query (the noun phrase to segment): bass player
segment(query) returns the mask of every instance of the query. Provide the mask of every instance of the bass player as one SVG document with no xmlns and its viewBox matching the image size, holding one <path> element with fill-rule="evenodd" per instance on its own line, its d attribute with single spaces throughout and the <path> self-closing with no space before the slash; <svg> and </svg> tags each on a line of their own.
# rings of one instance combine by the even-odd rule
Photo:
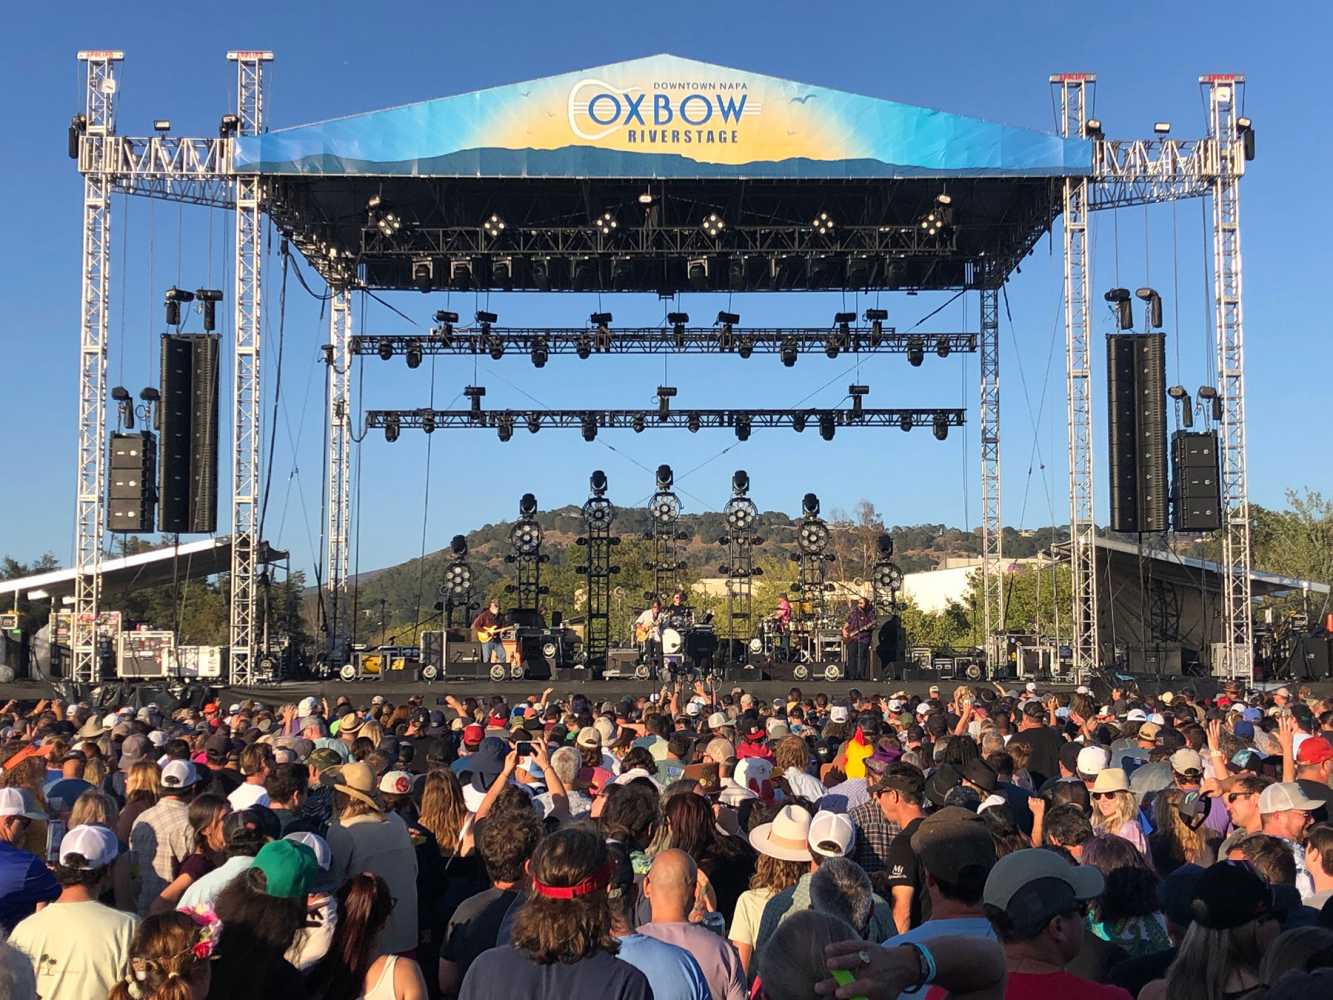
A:
<svg viewBox="0 0 1333 1000">
<path fill-rule="evenodd" d="M 842 631 L 846 653 L 847 679 L 851 681 L 868 681 L 869 652 L 872 633 L 875 627 L 876 615 L 869 599 L 862 596 L 856 600 L 851 608 L 847 622 Z"/>
<path fill-rule="evenodd" d="M 500 612 L 498 600 L 491 600 L 486 608 L 475 617 L 471 624 L 471 628 L 476 638 L 482 645 L 481 651 L 483 664 L 498 662 L 502 664 L 506 662 L 505 652 L 500 638 L 500 632 L 506 624 Z"/>
</svg>

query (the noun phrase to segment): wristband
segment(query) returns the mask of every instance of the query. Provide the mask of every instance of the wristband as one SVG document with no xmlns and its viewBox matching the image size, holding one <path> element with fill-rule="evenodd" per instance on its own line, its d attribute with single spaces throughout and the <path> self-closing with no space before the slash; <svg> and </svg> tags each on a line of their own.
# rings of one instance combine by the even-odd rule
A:
<svg viewBox="0 0 1333 1000">
<path fill-rule="evenodd" d="M 932 952 L 925 946 L 915 942 L 909 942 L 899 946 L 916 950 L 921 978 L 912 986 L 907 988 L 902 992 L 915 994 L 934 981 L 937 973 L 937 967 Z"/>
</svg>

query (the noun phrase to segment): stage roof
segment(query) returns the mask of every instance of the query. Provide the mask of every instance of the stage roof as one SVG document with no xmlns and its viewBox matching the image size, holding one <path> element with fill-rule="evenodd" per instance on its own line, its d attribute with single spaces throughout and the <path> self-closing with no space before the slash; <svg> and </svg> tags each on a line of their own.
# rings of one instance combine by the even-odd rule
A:
<svg viewBox="0 0 1333 1000">
<path fill-rule="evenodd" d="M 1143 557 L 1152 563 L 1154 578 L 1196 589 L 1203 586 L 1210 590 L 1220 590 L 1222 577 L 1220 565 L 1214 562 L 1181 555 L 1171 551 L 1144 547 Z M 1327 594 L 1331 591 L 1328 585 L 1260 571 L 1251 570 L 1251 593 L 1254 597 L 1271 596 L 1304 590 L 1317 594 Z M 1112 567 L 1128 573 L 1137 572 L 1139 549 L 1135 543 L 1100 536 L 1096 538 L 1096 547 L 1102 551 Z M 1059 547 L 1068 553 L 1068 542 Z"/>
<path fill-rule="evenodd" d="M 235 139 L 234 166 L 237 171 L 281 175 L 519 178 L 732 178 L 828 180 L 861 178 L 1060 177 L 1091 172 L 1091 142 L 768 76 L 666 54 L 657 55 Z"/>
<path fill-rule="evenodd" d="M 103 598 L 114 596 L 129 590 L 206 578 L 229 571 L 231 562 L 231 541 L 229 536 L 203 539 L 117 558 L 107 558 L 102 560 Z M 11 603 L 16 596 L 32 600 L 51 599 L 59 604 L 62 598 L 73 594 L 75 573 L 72 569 L 61 569 L 0 582 L 0 599 Z M 261 564 L 279 562 L 287 558 L 287 554 L 260 543 Z"/>
</svg>

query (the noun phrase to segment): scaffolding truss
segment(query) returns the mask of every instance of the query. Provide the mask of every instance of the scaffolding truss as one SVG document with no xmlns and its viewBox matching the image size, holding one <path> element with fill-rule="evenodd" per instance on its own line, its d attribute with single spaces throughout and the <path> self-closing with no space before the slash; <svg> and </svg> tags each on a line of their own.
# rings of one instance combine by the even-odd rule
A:
<svg viewBox="0 0 1333 1000">
<path fill-rule="evenodd" d="M 986 284 L 980 290 L 980 383 L 979 398 L 982 548 L 982 587 L 984 636 L 989 637 L 1005 628 L 1001 496 L 1000 430 L 999 284 Z"/>
<path fill-rule="evenodd" d="M 352 307 L 350 286 L 343 284 L 332 288 L 329 309 L 330 338 L 325 357 L 327 368 L 326 382 L 327 438 L 326 442 L 325 575 L 323 583 L 326 596 L 325 626 L 326 638 L 331 650 L 336 648 L 352 624 L 344 618 L 342 604 L 348 587 L 351 502 L 351 352 Z"/>
</svg>

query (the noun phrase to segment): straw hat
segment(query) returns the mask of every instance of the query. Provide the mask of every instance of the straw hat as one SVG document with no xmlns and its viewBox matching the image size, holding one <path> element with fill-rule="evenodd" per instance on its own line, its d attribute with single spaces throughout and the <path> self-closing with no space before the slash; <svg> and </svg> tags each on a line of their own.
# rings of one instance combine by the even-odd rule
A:
<svg viewBox="0 0 1333 1000">
<path fill-rule="evenodd" d="M 371 806 L 378 811 L 383 811 L 383 806 L 373 797 L 377 785 L 374 773 L 369 765 L 359 762 L 344 765 L 336 769 L 336 779 L 333 786 L 336 790 L 361 801 Z"/>
<path fill-rule="evenodd" d="M 813 857 L 808 844 L 811 816 L 806 810 L 798 806 L 789 805 L 783 807 L 772 822 L 756 826 L 750 833 L 749 837 L 752 847 L 761 854 L 787 861 L 812 861 Z"/>
<path fill-rule="evenodd" d="M 1126 773 L 1123 768 L 1105 768 L 1097 774 L 1091 790 L 1092 793 L 1121 792 L 1126 792 L 1130 790 L 1130 786 Z"/>
</svg>

